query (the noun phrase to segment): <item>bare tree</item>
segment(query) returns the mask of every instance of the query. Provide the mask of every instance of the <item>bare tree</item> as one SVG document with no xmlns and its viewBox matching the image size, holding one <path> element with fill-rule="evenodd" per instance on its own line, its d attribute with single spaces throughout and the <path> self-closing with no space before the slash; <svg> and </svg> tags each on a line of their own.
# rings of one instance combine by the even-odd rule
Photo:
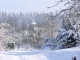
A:
<svg viewBox="0 0 80 60">
<path fill-rule="evenodd" d="M 56 26 L 55 21 L 56 20 L 54 20 L 49 16 L 51 15 L 46 15 L 46 17 L 44 21 L 44 27 L 43 25 L 44 29 L 45 37 L 53 37 L 54 35 L 54 31 Z"/>
</svg>

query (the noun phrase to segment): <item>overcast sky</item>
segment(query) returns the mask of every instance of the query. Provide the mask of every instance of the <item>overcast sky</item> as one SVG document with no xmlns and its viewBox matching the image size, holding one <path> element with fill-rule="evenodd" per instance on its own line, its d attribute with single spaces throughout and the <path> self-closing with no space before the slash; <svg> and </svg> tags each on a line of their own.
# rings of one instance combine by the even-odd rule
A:
<svg viewBox="0 0 80 60">
<path fill-rule="evenodd" d="M 58 0 L 0 0 L 0 11 L 13 12 L 21 12 L 19 11 L 26 12 L 48 12 L 58 10 L 62 8 L 63 8 L 63 3 L 60 4 L 56 7 L 48 9 L 46 8 L 54 5 L 58 2 L 55 2 Z"/>
</svg>

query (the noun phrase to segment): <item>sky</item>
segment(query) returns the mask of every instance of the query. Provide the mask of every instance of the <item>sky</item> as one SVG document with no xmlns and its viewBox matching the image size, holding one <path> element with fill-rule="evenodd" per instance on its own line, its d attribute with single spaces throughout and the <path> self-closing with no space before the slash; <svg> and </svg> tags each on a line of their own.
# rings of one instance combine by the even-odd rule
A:
<svg viewBox="0 0 80 60">
<path fill-rule="evenodd" d="M 57 6 L 53 8 L 49 8 L 49 9 L 46 7 L 50 7 L 56 4 L 58 2 L 56 1 L 60 1 L 58 0 L 0 0 L 0 11 L 13 12 L 54 12 L 56 10 L 60 10 L 58 9 L 64 8 L 63 3 L 62 3 Z"/>
</svg>

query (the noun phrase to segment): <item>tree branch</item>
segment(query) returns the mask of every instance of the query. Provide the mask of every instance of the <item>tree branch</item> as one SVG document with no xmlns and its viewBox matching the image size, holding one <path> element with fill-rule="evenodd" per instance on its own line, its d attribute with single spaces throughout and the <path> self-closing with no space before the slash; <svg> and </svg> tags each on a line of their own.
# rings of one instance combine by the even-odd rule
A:
<svg viewBox="0 0 80 60">
<path fill-rule="evenodd" d="M 61 0 L 53 6 L 49 7 L 46 8 L 51 8 L 56 6 L 62 2 L 64 0 Z"/>
</svg>

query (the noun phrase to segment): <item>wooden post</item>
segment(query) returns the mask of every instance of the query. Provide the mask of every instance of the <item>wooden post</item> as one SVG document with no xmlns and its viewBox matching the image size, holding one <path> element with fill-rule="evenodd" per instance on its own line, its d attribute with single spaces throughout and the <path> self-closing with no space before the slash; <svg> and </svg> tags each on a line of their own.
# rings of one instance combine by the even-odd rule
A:
<svg viewBox="0 0 80 60">
<path fill-rule="evenodd" d="M 76 60 L 76 56 L 74 56 L 73 55 L 72 60 Z"/>
</svg>

